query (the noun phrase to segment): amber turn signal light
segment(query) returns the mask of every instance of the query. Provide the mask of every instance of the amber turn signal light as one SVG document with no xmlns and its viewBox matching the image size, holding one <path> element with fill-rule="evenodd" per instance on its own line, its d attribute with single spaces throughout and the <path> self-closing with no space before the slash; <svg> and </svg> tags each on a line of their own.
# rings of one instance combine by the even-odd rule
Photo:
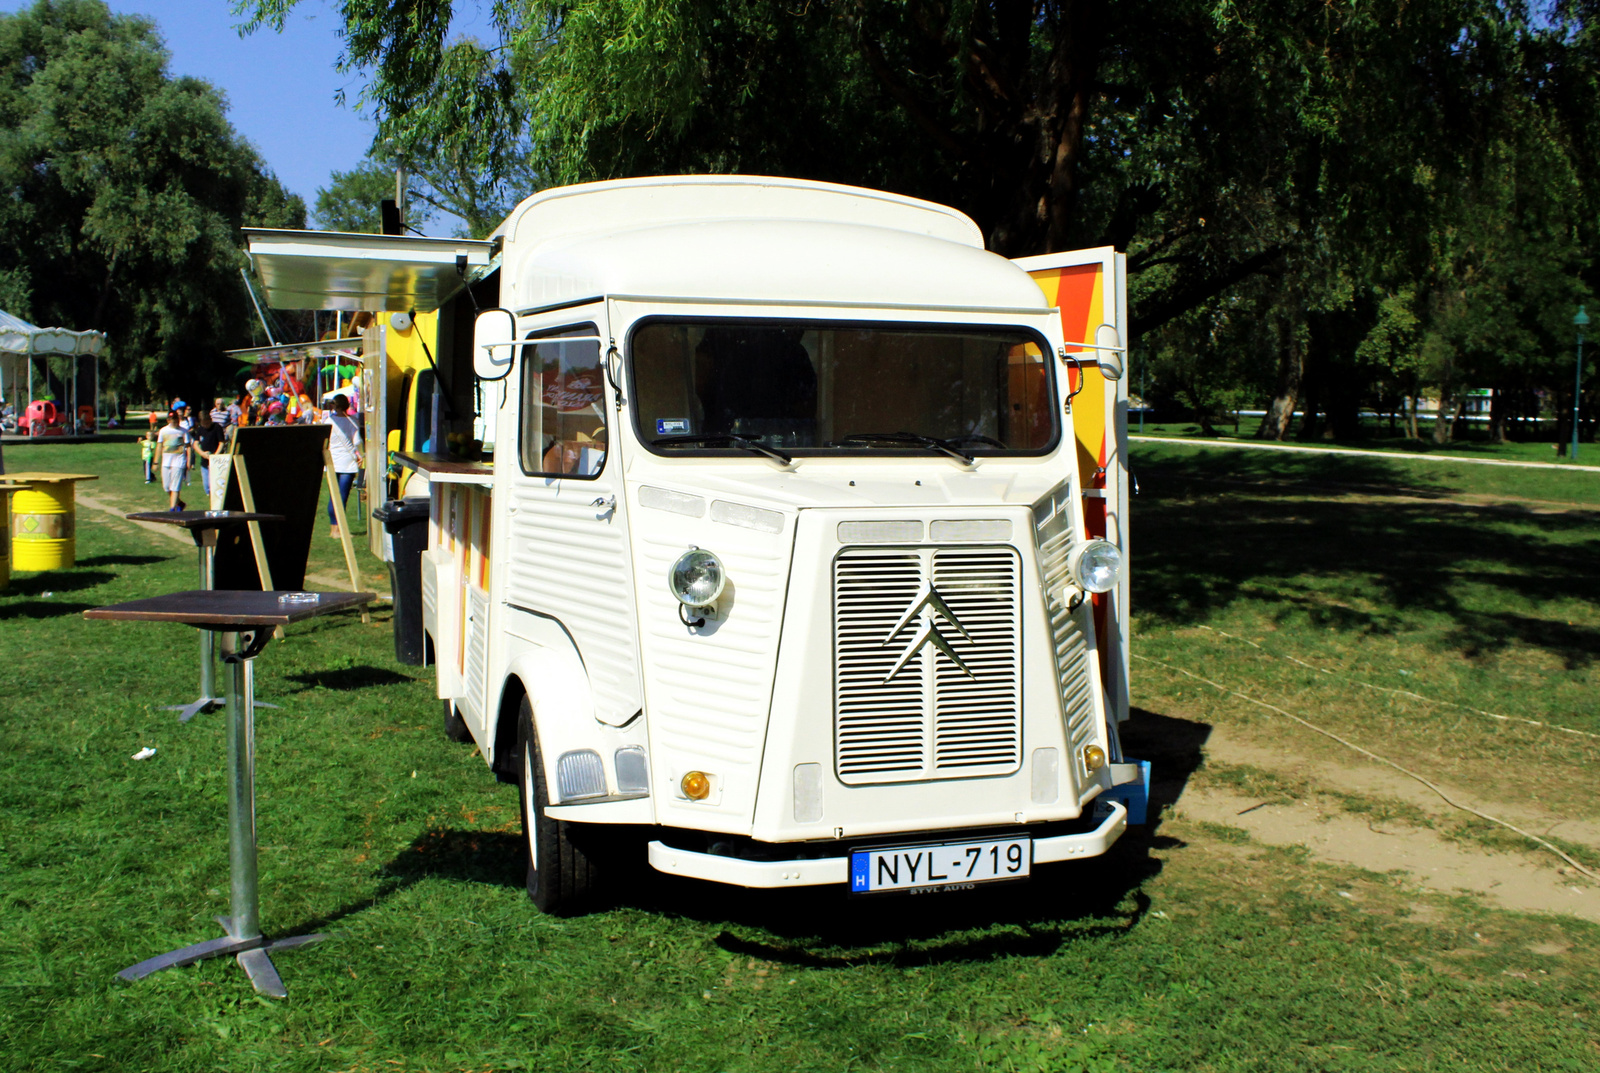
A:
<svg viewBox="0 0 1600 1073">
<path fill-rule="evenodd" d="M 1085 747 L 1083 751 L 1083 758 L 1086 768 L 1091 772 L 1096 771 L 1104 766 L 1106 761 L 1105 753 L 1099 746 L 1091 744 Z"/>
<path fill-rule="evenodd" d="M 703 800 L 709 795 L 711 787 L 709 778 L 705 773 L 695 770 L 685 774 L 680 783 L 680 787 L 685 797 L 694 800 Z"/>
</svg>

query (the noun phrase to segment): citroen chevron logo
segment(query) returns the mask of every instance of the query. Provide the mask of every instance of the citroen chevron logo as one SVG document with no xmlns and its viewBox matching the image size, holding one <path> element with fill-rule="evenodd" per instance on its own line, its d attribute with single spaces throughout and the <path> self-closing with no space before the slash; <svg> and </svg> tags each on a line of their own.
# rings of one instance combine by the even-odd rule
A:
<svg viewBox="0 0 1600 1073">
<path fill-rule="evenodd" d="M 883 682 L 891 681 L 923 647 L 930 644 L 938 651 L 944 654 L 969 677 L 976 678 L 975 673 L 967 666 L 935 624 L 935 615 L 941 617 L 968 642 L 974 641 L 930 581 L 924 581 L 917 595 L 883 642 L 884 648 L 892 643 L 906 626 L 921 616 L 916 630 Z"/>
</svg>

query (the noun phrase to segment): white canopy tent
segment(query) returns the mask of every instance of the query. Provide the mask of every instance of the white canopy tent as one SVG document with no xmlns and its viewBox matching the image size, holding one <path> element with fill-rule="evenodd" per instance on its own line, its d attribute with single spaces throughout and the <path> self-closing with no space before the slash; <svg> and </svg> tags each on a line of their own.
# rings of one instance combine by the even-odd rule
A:
<svg viewBox="0 0 1600 1073">
<path fill-rule="evenodd" d="M 63 400 L 69 423 L 76 424 L 79 401 L 77 394 L 79 363 L 86 355 L 94 361 L 94 404 L 97 430 L 100 426 L 98 357 L 105 347 L 106 335 L 98 331 L 77 331 L 61 328 L 41 328 L 0 310 L 0 401 L 9 402 L 20 411 L 33 401 L 33 358 L 72 358 L 72 373 L 68 379 L 71 398 Z M 26 369 L 26 386 L 24 391 L 24 369 Z"/>
</svg>

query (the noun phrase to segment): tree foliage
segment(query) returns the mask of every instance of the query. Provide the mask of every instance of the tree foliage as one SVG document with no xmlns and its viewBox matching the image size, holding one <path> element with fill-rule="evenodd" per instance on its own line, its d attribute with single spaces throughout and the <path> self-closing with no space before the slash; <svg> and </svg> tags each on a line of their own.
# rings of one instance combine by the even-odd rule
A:
<svg viewBox="0 0 1600 1073">
<path fill-rule="evenodd" d="M 394 169 L 372 160 L 366 160 L 350 171 L 335 171 L 331 173 L 329 186 L 318 189 L 312 213 L 314 223 L 325 231 L 382 234 L 381 201 L 395 198 L 396 181 Z"/>
<path fill-rule="evenodd" d="M 1360 410 L 1431 390 L 1450 401 L 1466 386 L 1491 386 L 1537 410 L 1537 394 L 1554 392 L 1576 304 L 1594 292 L 1600 116 L 1596 0 L 1329 0 L 1323 4 L 1194 0 L 495 0 L 491 42 L 449 39 L 452 0 L 340 0 L 348 68 L 365 71 L 383 143 L 419 159 L 446 160 L 490 186 L 519 168 L 552 184 L 674 171 L 774 173 L 876 186 L 956 205 L 975 217 L 993 250 L 1011 257 L 1103 243 L 1128 251 L 1134 341 L 1156 374 L 1155 392 L 1201 413 L 1229 398 L 1272 404 L 1268 434 L 1289 435 L 1294 410 L 1307 413 L 1298 434 L 1352 433 Z M 297 0 L 238 0 L 255 25 L 279 24 Z"/>
<path fill-rule="evenodd" d="M 230 128 L 221 94 L 202 81 L 168 76 L 166 52 L 150 20 L 112 14 L 101 0 L 40 0 L 33 7 L 0 20 L 0 189 L 0 297 L 12 311 L 43 324 L 106 331 L 110 340 L 104 375 L 109 386 L 142 394 L 208 390 L 222 372 L 221 349 L 251 344 L 250 307 L 238 274 L 244 262 L 240 225 L 304 226 L 304 204 L 274 180 L 254 150 Z"/>
</svg>

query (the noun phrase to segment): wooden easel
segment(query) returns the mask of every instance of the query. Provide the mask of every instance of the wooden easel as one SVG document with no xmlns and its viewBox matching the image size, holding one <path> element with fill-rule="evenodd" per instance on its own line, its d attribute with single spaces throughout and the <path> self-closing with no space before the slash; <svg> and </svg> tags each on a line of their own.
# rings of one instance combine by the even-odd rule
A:
<svg viewBox="0 0 1600 1073">
<path fill-rule="evenodd" d="M 325 481 L 338 525 L 352 592 L 361 592 L 357 562 L 343 503 L 339 495 L 332 457 L 328 447 L 325 443 L 322 450 Z M 249 521 L 247 525 L 254 557 L 263 590 L 271 590 L 273 585 L 259 522 Z M 243 454 L 233 453 L 231 457 L 232 466 L 237 476 L 244 510 L 253 513 L 257 510 L 247 464 Z M 363 604 L 361 613 L 363 624 L 370 624 L 370 614 Z M 273 635 L 280 640 L 284 637 L 281 627 L 276 627 Z"/>
<path fill-rule="evenodd" d="M 350 533 L 343 501 L 339 493 L 331 452 L 327 444 L 323 445 L 324 474 L 330 497 L 330 501 L 340 530 L 340 539 L 348 570 L 352 592 L 361 592 L 357 564 L 353 542 Z M 370 624 L 370 616 L 364 604 L 361 611 L 363 624 Z"/>
</svg>

